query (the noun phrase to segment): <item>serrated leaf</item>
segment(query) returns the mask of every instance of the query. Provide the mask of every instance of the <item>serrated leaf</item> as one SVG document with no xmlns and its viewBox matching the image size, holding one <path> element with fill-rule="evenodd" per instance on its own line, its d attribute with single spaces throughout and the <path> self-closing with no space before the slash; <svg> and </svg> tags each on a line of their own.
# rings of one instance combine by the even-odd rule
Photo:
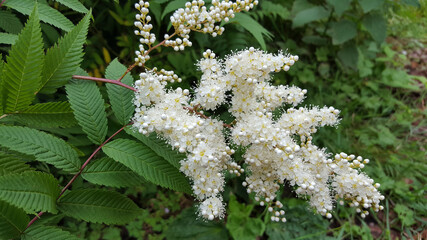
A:
<svg viewBox="0 0 427 240">
<path fill-rule="evenodd" d="M 329 16 L 329 10 L 328 10 L 321 6 L 315 6 L 301 11 L 297 13 L 293 19 L 292 24 L 292 28 L 300 27 L 308 23 L 326 18 Z"/>
<path fill-rule="evenodd" d="M 54 0 L 76 11 L 81 13 L 85 13 L 85 14 L 89 11 L 82 3 L 77 0 Z"/>
<path fill-rule="evenodd" d="M 351 69 L 356 70 L 357 68 L 358 56 L 358 52 L 357 48 L 354 43 L 350 42 L 349 42 L 345 44 L 344 45 L 341 49 L 337 54 L 338 58 L 342 63 L 345 66 Z"/>
<path fill-rule="evenodd" d="M 347 20 L 342 20 L 340 21 L 332 24 L 332 41 L 334 45 L 338 45 L 343 43 L 354 38 L 357 34 L 357 27 L 355 23 L 351 21 Z"/>
<path fill-rule="evenodd" d="M 265 42 L 264 37 L 271 40 L 273 36 L 273 34 L 271 33 L 260 24 L 251 17 L 249 15 L 241 13 L 235 13 L 235 18 L 231 19 L 228 23 L 238 22 L 236 23 L 238 23 L 244 28 L 251 33 L 258 42 L 260 45 L 262 49 L 266 50 L 266 46 Z"/>
<path fill-rule="evenodd" d="M 25 231 L 21 238 L 21 240 L 79 240 L 81 239 L 67 231 L 60 229 L 62 228 L 51 226 L 37 225 L 33 225 Z"/>
<path fill-rule="evenodd" d="M 106 157 L 99 159 L 93 160 L 84 170 L 82 174 L 83 178 L 88 181 L 96 184 L 114 187 L 126 187 L 142 185 L 146 181 L 140 176 L 122 164 L 110 158 Z"/>
<path fill-rule="evenodd" d="M 84 80 L 71 80 L 69 84 L 66 85 L 67 96 L 71 105 L 71 107 L 74 111 L 74 115 L 79 124 L 92 142 L 99 145 L 104 142 L 107 132 L 108 127 L 107 124 L 107 118 L 104 106 L 104 101 L 99 90 L 95 82 Z"/>
<path fill-rule="evenodd" d="M 3 239 L 10 239 L 18 237 L 25 229 L 29 221 L 28 217 L 24 211 L 6 202 L 0 200 L 0 237 Z"/>
<path fill-rule="evenodd" d="M 4 75 L 3 72 L 4 66 L 4 62 L 2 58 L 2 54 L 0 54 L 0 118 L 1 118 L 4 112 L 4 94 L 5 96 L 3 89 L 4 91 L 3 82 Z"/>
<path fill-rule="evenodd" d="M 165 142 L 166 141 L 161 139 L 154 133 L 150 134 L 150 136 L 146 136 L 137 132 L 129 126 L 125 128 L 126 133 L 134 137 L 143 143 L 156 153 L 158 155 L 165 159 L 176 168 L 179 169 L 180 167 L 180 161 L 186 158 L 186 155 L 178 152 L 179 151 L 174 150 L 170 145 Z"/>
<path fill-rule="evenodd" d="M 54 26 L 62 29 L 68 32 L 74 27 L 73 23 L 58 11 L 46 4 L 38 3 L 38 12 L 41 20 Z M 36 2 L 33 0 L 8 0 L 4 2 L 4 5 L 13 9 L 23 14 L 28 15 L 30 14 Z"/>
<path fill-rule="evenodd" d="M 14 34 L 12 34 L 0 32 L 0 44 L 14 44 L 18 38 L 18 35 Z"/>
<path fill-rule="evenodd" d="M 358 0 L 359 3 L 362 8 L 363 12 L 366 13 L 371 11 L 372 10 L 378 10 L 382 8 L 385 1 L 383 0 Z"/>
<path fill-rule="evenodd" d="M 68 82 L 79 67 L 84 55 L 83 50 L 83 44 L 85 42 L 91 15 L 90 11 L 73 29 L 62 38 L 54 46 L 47 50 L 45 60 L 45 65 L 42 74 L 42 81 L 38 89 L 43 93 L 51 93 L 55 92 L 57 88 L 62 86 Z"/>
<path fill-rule="evenodd" d="M 7 58 L 7 63 L 4 67 L 4 73 L 3 82 L 5 99 L 4 112 L 8 113 L 23 109 L 31 103 L 35 97 L 35 93 L 37 86 L 40 82 L 41 69 L 43 66 L 43 47 L 41 30 L 38 17 L 37 8 L 34 8 L 33 12 L 30 17 L 15 43 L 12 47 Z"/>
<path fill-rule="evenodd" d="M 351 5 L 352 0 L 327 0 L 327 3 L 333 6 L 335 12 L 339 17 L 352 6 Z"/>
<path fill-rule="evenodd" d="M 12 156 L 6 155 L 4 155 L 0 153 L 0 176 L 3 176 L 8 174 L 19 173 L 27 171 L 36 170 L 34 169 L 33 169 L 23 161 L 22 160 Z"/>
<path fill-rule="evenodd" d="M 166 7 L 165 7 L 161 16 L 161 19 L 163 19 L 167 14 L 172 12 L 180 8 L 184 8 L 187 1 L 188 0 L 174 0 L 170 2 L 169 2 Z"/>
<path fill-rule="evenodd" d="M 121 163 L 145 178 L 145 179 L 163 187 L 169 188 L 177 191 L 181 191 L 189 193 L 191 192 L 188 179 L 177 169 L 170 164 L 163 158 L 158 155 L 148 147 L 142 144 L 140 144 L 132 140 L 124 139 L 117 139 L 105 145 L 102 149 L 108 156 Z"/>
<path fill-rule="evenodd" d="M 61 198 L 58 203 L 58 209 L 65 214 L 74 218 L 96 223 L 115 224 L 124 224 L 134 220 L 139 215 L 141 210 L 135 203 L 125 196 L 116 192 L 98 189 L 80 189 L 78 190 L 73 190 Z"/>
<path fill-rule="evenodd" d="M 363 20 L 363 24 L 364 26 L 373 38 L 377 43 L 383 43 L 387 35 L 387 23 L 383 16 L 379 14 L 369 14 L 364 16 Z"/>
<path fill-rule="evenodd" d="M 15 34 L 19 34 L 21 31 L 23 27 L 23 25 L 19 19 L 18 17 L 17 17 L 12 13 L 8 11 L 0 10 L 0 29 L 4 29 L 7 33 Z"/>
<path fill-rule="evenodd" d="M 0 145 L 8 148 L 14 151 L 35 156 L 37 160 L 51 164 L 56 167 L 72 173 L 72 172 L 76 172 L 80 169 L 81 163 L 75 150 L 74 150 L 63 140 L 46 133 L 30 128 L 14 126 L 0 126 Z"/>
<path fill-rule="evenodd" d="M 57 212 L 56 205 L 56 200 L 60 191 L 58 186 L 58 182 L 52 175 L 45 173 L 33 171 L 28 171 L 23 173 L 6 175 L 0 177 L 0 199 L 5 201 L 17 207 L 22 208 L 28 213 L 33 213 L 36 211 L 45 211 L 55 213 Z"/>
<path fill-rule="evenodd" d="M 63 128 L 74 126 L 78 123 L 74 118 L 73 111 L 70 106 L 69 102 L 49 102 L 47 103 L 41 103 L 33 105 L 19 112 L 8 117 L 25 125 L 30 126 L 52 128 L 62 127 Z"/>
<path fill-rule="evenodd" d="M 268 15 L 272 15 L 275 19 L 277 15 L 278 16 L 282 19 L 288 19 L 290 15 L 290 13 L 288 9 L 281 4 L 279 3 L 275 3 L 267 1 L 263 1 L 259 4 L 261 4 L 262 11 L 261 12 L 257 14 Z"/>
<path fill-rule="evenodd" d="M 130 90 L 120 86 L 108 83 L 106 85 L 108 94 L 113 112 L 120 124 L 124 125 L 128 123 L 134 112 L 135 107 L 133 103 L 134 93 Z M 118 62 L 117 58 L 110 63 L 106 69 L 105 75 L 107 79 L 119 79 L 127 69 L 125 66 Z M 133 80 L 132 75 L 128 74 L 120 81 L 128 85 L 133 85 Z"/>
</svg>

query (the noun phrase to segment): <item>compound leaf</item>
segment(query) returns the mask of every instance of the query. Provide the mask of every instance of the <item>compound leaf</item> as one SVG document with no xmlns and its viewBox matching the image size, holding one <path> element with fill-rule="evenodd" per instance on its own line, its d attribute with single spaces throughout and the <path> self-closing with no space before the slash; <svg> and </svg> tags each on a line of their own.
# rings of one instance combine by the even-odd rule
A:
<svg viewBox="0 0 427 240">
<path fill-rule="evenodd" d="M 25 154 L 34 155 L 37 160 L 51 164 L 56 167 L 69 172 L 76 172 L 80 169 L 81 163 L 75 150 L 74 150 L 63 140 L 46 133 L 33 129 L 25 127 L 13 126 L 0 126 L 0 145 L 12 150 Z"/>
<path fill-rule="evenodd" d="M 108 94 L 114 114 L 118 120 L 120 124 L 124 125 L 128 123 L 134 112 L 135 107 L 133 103 L 134 93 L 130 90 L 120 86 L 108 83 L 106 85 Z M 122 75 L 127 69 L 125 66 L 120 63 L 115 58 L 109 65 L 106 69 L 106 75 L 105 73 L 107 79 L 119 79 Z M 128 74 L 120 81 L 128 85 L 133 85 L 133 80 L 132 75 Z"/>
<path fill-rule="evenodd" d="M 70 83 L 66 85 L 66 91 L 71 107 L 74 111 L 74 115 L 79 124 L 92 142 L 99 145 L 104 142 L 107 132 L 108 127 L 107 124 L 107 118 L 104 106 L 104 101 L 99 90 L 95 82 L 83 80 L 72 80 Z"/>
<path fill-rule="evenodd" d="M 34 99 L 37 86 L 40 82 L 41 69 L 43 66 L 43 50 L 42 35 L 38 15 L 37 7 L 35 7 L 28 21 L 12 47 L 7 58 L 7 62 L 4 67 L 4 75 L 3 79 L 5 103 L 4 108 L 4 112 L 9 113 L 22 109 L 28 106 Z"/>
<path fill-rule="evenodd" d="M 28 217 L 24 211 L 6 202 L 0 200 L 0 236 L 5 239 L 10 239 L 18 237 L 25 229 L 29 221 Z"/>
<path fill-rule="evenodd" d="M 82 177 L 88 181 L 96 184 L 114 187 L 127 187 L 141 185 L 146 181 L 140 176 L 122 164 L 113 160 L 113 159 L 106 157 L 99 159 L 95 160 L 88 165 L 82 173 Z"/>
<path fill-rule="evenodd" d="M 36 211 L 45 211 L 55 213 L 57 212 L 56 205 L 56 200 L 59 194 L 58 182 L 52 175 L 45 173 L 33 171 L 22 172 L 24 173 L 4 175 L 0 177 L 0 199 L 5 201 L 17 207 L 22 208 L 28 213 L 33 213 Z"/>
<path fill-rule="evenodd" d="M 187 178 L 177 169 L 145 145 L 139 143 L 128 139 L 117 139 L 105 145 L 102 149 L 108 156 L 121 163 L 145 178 L 145 179 L 163 187 L 169 188 L 178 191 L 191 192 Z"/>
<path fill-rule="evenodd" d="M 135 203 L 125 196 L 116 192 L 98 189 L 80 189 L 78 190 L 73 190 L 61 198 L 58 203 L 58 209 L 69 216 L 86 221 L 98 223 L 113 224 L 125 224 L 135 219 L 139 215 L 141 210 Z"/>
<path fill-rule="evenodd" d="M 59 40 L 57 44 L 46 51 L 45 64 L 42 74 L 42 80 L 39 89 L 42 93 L 52 93 L 56 91 L 56 88 L 61 87 L 69 81 L 78 68 L 83 58 L 83 44 L 85 42 L 91 15 L 90 11 L 72 30 Z"/>
<path fill-rule="evenodd" d="M 37 3 L 38 12 L 41 20 L 54 26 L 64 30 L 68 32 L 74 27 L 73 23 L 62 14 L 60 12 L 46 4 L 41 3 Z M 8 0 L 4 2 L 4 5 L 13 9 L 25 15 L 29 15 L 34 7 L 36 1 L 32 0 Z"/>
</svg>

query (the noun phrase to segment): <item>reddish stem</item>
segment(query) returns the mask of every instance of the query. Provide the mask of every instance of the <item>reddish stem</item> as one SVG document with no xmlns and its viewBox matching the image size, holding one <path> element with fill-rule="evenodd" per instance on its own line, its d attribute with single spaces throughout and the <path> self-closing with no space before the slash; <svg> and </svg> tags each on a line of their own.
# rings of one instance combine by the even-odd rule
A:
<svg viewBox="0 0 427 240">
<path fill-rule="evenodd" d="M 2 0 L 0 4 L 0 8 L 1 7 L 6 0 Z"/>
<path fill-rule="evenodd" d="M 130 123 L 122 127 L 112 135 L 99 146 L 90 156 L 81 167 L 78 173 L 76 173 L 73 177 L 66 185 L 61 191 L 57 199 L 58 200 L 65 192 L 76 179 L 77 177 L 81 175 L 81 174 L 85 168 L 97 153 L 101 150 L 103 146 L 107 143 L 114 137 L 119 133 L 126 127 L 132 124 L 133 123 Z M 39 212 L 28 224 L 26 228 L 27 229 L 28 228 L 38 219 L 45 213 L 43 212 Z"/>
<path fill-rule="evenodd" d="M 72 78 L 77 79 L 89 80 L 93 81 L 97 81 L 109 83 L 115 84 L 126 88 L 131 90 L 135 92 L 136 92 L 136 89 L 117 80 L 106 79 L 102 78 L 91 77 L 87 76 L 73 75 Z"/>
</svg>

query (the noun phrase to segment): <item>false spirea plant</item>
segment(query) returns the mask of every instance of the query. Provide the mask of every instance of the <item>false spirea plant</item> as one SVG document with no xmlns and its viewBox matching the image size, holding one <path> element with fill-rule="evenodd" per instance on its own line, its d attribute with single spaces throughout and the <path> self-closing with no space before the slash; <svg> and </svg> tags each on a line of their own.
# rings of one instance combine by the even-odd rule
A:
<svg viewBox="0 0 427 240">
<path fill-rule="evenodd" d="M 155 132 L 181 153 L 185 153 L 187 158 L 180 162 L 180 169 L 191 181 L 194 196 L 200 201 L 199 214 L 204 218 L 210 220 L 224 217 L 226 207 L 221 195 L 224 190 L 226 170 L 238 176 L 244 173 L 246 177 L 243 185 L 249 193 L 254 193 L 254 199 L 273 213 L 271 219 L 275 221 L 286 221 L 282 208 L 283 204 L 277 200 L 277 191 L 285 181 L 289 182 L 299 196 L 308 198 L 311 206 L 321 215 L 331 218 L 331 212 L 336 202 L 356 207 L 357 211 L 364 217 L 369 214 L 368 209 L 381 210 L 380 201 L 384 198 L 377 189 L 380 186 L 360 170 L 370 161 L 359 156 L 342 153 L 333 155 L 313 144 L 311 135 L 316 133 L 318 127 L 338 125 L 340 111 L 332 107 L 295 107 L 304 100 L 307 91 L 294 86 L 275 86 L 271 84 L 272 73 L 290 70 L 291 66 L 298 60 L 298 56 L 280 52 L 273 54 L 251 48 L 233 53 L 220 60 L 211 50 L 206 50 L 197 65 L 202 74 L 198 87 L 191 89 L 171 89 L 166 87 L 168 83 L 182 80 L 172 71 L 152 69 L 140 74 L 140 78 L 134 85 L 136 92 L 134 102 L 136 109 L 133 119 L 133 126 L 136 131 L 146 135 Z M 178 9 L 171 17 L 171 23 L 175 30 L 173 34 L 164 36 L 165 40 L 160 44 L 178 51 L 192 45 L 189 34 L 192 30 L 210 34 L 214 37 L 223 33 L 224 29 L 217 24 L 223 21 L 228 21 L 237 12 L 252 9 L 259 1 L 213 1 L 211 7 L 206 7 L 203 1 L 186 2 L 185 8 Z M 156 39 L 151 30 L 148 2 L 141 1 L 134 6 L 140 13 L 136 15 L 135 34 L 141 37 L 136 63 L 142 66 L 150 58 L 149 54 Z M 202 110 L 214 110 L 223 105 L 229 105 L 229 112 L 236 118 L 231 126 L 212 116 L 207 117 Z M 246 150 L 243 164 L 236 163 L 233 159 L 234 151 L 230 145 L 243 146 Z M 282 106 L 290 106 L 279 118 L 273 120 L 273 111 Z"/>
</svg>

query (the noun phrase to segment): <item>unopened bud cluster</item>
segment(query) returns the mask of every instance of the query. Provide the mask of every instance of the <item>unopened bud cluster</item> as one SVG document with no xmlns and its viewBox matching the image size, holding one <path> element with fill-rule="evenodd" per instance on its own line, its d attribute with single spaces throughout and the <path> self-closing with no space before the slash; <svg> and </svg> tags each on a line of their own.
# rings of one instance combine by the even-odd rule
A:
<svg viewBox="0 0 427 240">
<path fill-rule="evenodd" d="M 134 128 L 144 135 L 155 132 L 181 153 L 185 153 L 188 157 L 181 161 L 181 171 L 191 180 L 194 195 L 200 201 L 199 210 L 200 215 L 209 220 L 223 217 L 225 213 L 225 205 L 221 196 L 225 185 L 224 175 L 227 171 L 238 176 L 245 173 L 246 177 L 243 185 L 259 204 L 266 207 L 271 214 L 271 221 L 286 221 L 283 205 L 277 198 L 276 193 L 285 181 L 291 185 L 299 196 L 309 199 L 310 205 L 322 215 L 331 218 L 331 212 L 337 201 L 341 204 L 347 203 L 354 208 L 364 217 L 368 214 L 369 207 L 376 211 L 383 209 L 379 204 L 384 198 L 377 189 L 380 185 L 360 171 L 370 160 L 342 153 L 333 156 L 312 143 L 312 134 L 316 133 L 319 127 L 338 125 L 340 111 L 332 107 L 295 107 L 304 100 L 307 90 L 292 86 L 275 86 L 271 84 L 272 73 L 289 70 L 299 60 L 298 56 L 280 52 L 272 54 L 251 47 L 231 54 L 220 60 L 210 49 L 204 52 L 198 66 L 202 73 L 199 85 L 191 91 L 187 89 L 172 89 L 166 87 L 167 83 L 182 80 L 171 71 L 152 69 L 140 74 L 140 80 L 135 82 L 136 94 L 135 100 L 136 112 L 133 118 Z M 171 18 L 175 31 L 185 40 L 175 39 L 177 45 L 166 41 L 166 45 L 180 48 L 189 42 L 187 38 L 189 31 L 200 31 L 213 34 L 223 32 L 213 24 L 233 16 L 233 12 L 252 8 L 258 1 L 214 1 L 208 12 L 203 1 L 188 2 L 185 9 L 178 9 Z M 224 105 L 229 105 L 228 109 L 235 119 L 231 127 L 218 119 L 205 116 L 202 110 L 213 111 Z M 234 150 L 229 146 L 240 146 L 246 151 L 243 155 L 244 164 L 240 165 L 233 161 Z M 150 44 L 152 37 L 143 31 L 152 29 L 142 24 L 139 34 L 144 37 L 143 44 Z M 140 10 L 141 14 L 136 18 L 147 25 L 146 10 Z M 149 6 L 141 0 L 136 8 L 143 9 Z M 273 117 L 273 112 L 280 108 L 282 113 Z"/>
</svg>

